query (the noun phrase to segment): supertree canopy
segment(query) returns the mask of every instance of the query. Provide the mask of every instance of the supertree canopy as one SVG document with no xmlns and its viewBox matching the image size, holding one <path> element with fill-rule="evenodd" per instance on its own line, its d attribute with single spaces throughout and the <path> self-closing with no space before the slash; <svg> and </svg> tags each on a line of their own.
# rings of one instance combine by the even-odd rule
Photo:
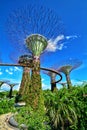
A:
<svg viewBox="0 0 87 130">
<path fill-rule="evenodd" d="M 58 71 L 59 71 L 64 73 L 66 77 L 68 88 L 71 88 L 72 84 L 70 78 L 70 72 L 75 69 L 79 67 L 82 63 L 80 60 L 76 59 L 71 59 L 64 61 L 64 63 L 59 67 Z"/>
<path fill-rule="evenodd" d="M 0 87 L 5 83 L 10 82 L 7 80 L 0 80 Z"/>
<path fill-rule="evenodd" d="M 39 34 L 46 37 L 48 40 L 52 38 L 56 38 L 58 35 L 63 34 L 64 34 L 64 26 L 62 20 L 54 13 L 55 12 L 45 7 L 41 6 L 38 7 L 37 5 L 28 5 L 26 6 L 25 6 L 19 9 L 16 9 L 10 13 L 6 23 L 6 32 L 8 36 L 8 38 L 12 44 L 12 46 L 16 46 L 14 47 L 18 49 L 22 52 L 26 52 L 27 51 L 28 53 L 28 50 L 25 45 L 25 40 L 29 35 L 34 34 Z"/>
<path fill-rule="evenodd" d="M 57 74 L 49 71 L 48 72 L 46 71 L 43 72 L 48 75 L 49 77 L 50 75 L 51 88 L 52 93 L 54 91 L 56 90 L 54 89 L 57 89 L 55 81 L 56 81 L 56 78 Z"/>
<path fill-rule="evenodd" d="M 27 46 L 32 52 L 33 56 L 35 56 L 39 57 L 40 55 L 44 50 L 47 46 L 48 42 L 47 44 L 47 39 L 43 36 L 39 34 L 33 34 L 26 39 Z"/>
</svg>

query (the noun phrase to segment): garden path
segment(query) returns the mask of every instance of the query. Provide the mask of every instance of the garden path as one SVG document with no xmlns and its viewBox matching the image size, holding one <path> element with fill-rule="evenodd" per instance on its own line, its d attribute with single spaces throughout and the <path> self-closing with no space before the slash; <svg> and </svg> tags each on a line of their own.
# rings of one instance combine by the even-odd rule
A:
<svg viewBox="0 0 87 130">
<path fill-rule="evenodd" d="M 9 113 L 8 114 L 4 114 L 0 115 L 0 130 L 17 130 L 13 128 L 8 125 L 8 122 L 7 124 L 9 117 L 13 114 Z"/>
</svg>

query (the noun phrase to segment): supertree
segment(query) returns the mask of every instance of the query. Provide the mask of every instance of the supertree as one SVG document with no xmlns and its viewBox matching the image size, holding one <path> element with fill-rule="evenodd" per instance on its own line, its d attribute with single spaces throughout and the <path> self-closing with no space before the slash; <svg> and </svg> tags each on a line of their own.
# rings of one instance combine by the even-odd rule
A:
<svg viewBox="0 0 87 130">
<path fill-rule="evenodd" d="M 17 83 L 11 83 L 7 82 L 7 84 L 8 84 L 10 88 L 8 96 L 10 98 L 12 98 L 12 93 L 14 85 L 15 86 L 19 84 Z"/>
<path fill-rule="evenodd" d="M 34 35 L 30 35 L 26 40 L 27 47 L 32 51 L 33 59 L 32 67 L 31 82 L 31 93 L 30 97 L 32 98 L 33 106 L 34 108 L 38 108 L 39 107 L 39 103 L 40 101 L 40 106 L 41 104 L 40 100 L 41 101 L 42 101 L 41 97 L 42 98 L 41 94 L 42 88 L 41 82 L 40 67 L 40 55 L 44 50 L 47 46 L 48 43 L 47 42 L 46 38 L 41 35 L 37 34 L 32 34 Z"/>
<path fill-rule="evenodd" d="M 0 80 L 0 87 L 5 83 L 10 82 L 7 80 Z"/>
<path fill-rule="evenodd" d="M 67 85 L 69 89 L 70 87 L 71 89 L 72 85 L 70 78 L 70 74 L 72 71 L 73 70 L 79 67 L 82 63 L 83 62 L 77 59 L 71 59 L 63 61 L 63 65 L 62 63 L 61 67 L 58 68 L 58 71 L 64 73 L 66 77 Z"/>
<path fill-rule="evenodd" d="M 56 38 L 59 35 L 63 33 L 64 33 L 63 26 L 63 24 L 59 17 L 56 16 L 53 11 L 42 6 L 39 6 L 39 7 L 35 5 L 31 5 L 18 9 L 14 11 L 9 15 L 6 26 L 8 37 L 10 40 L 13 46 L 15 46 L 15 49 L 19 50 L 20 54 L 22 51 L 22 56 L 25 52 L 29 53 L 29 51 L 32 51 L 33 55 L 33 66 L 31 78 L 32 79 L 31 82 L 31 98 L 30 103 L 35 104 L 33 105 L 37 106 L 40 94 L 41 89 L 41 77 L 39 73 L 40 73 L 40 56 L 41 52 L 45 49 L 47 45 L 47 41 L 52 38 Z M 32 99 L 33 101 L 35 103 L 32 103 Z M 38 87 L 39 89 L 40 91 L 38 91 Z M 36 93 L 36 98 L 35 96 Z M 9 27 L 10 25 L 10 29 Z M 36 64 L 36 68 L 35 66 Z"/>
<path fill-rule="evenodd" d="M 52 93 L 53 92 L 57 89 L 56 84 L 55 80 L 56 82 L 56 78 L 57 74 L 49 71 L 43 71 L 43 73 L 48 75 L 50 77 L 51 89 Z"/>
<path fill-rule="evenodd" d="M 19 94 L 20 96 L 26 97 L 28 93 L 29 94 L 29 89 L 31 84 L 30 69 L 32 67 L 32 55 L 31 54 L 30 55 L 28 54 L 28 55 L 23 55 L 19 57 L 18 64 L 20 64 L 20 65 L 26 65 L 26 66 L 23 67 L 23 75 L 22 75 L 22 81 L 21 81 L 21 84 L 19 89 Z M 29 65 L 27 66 L 27 65 Z M 27 99 L 27 100 L 29 100 Z M 29 67 L 28 67 L 29 66 Z"/>
</svg>

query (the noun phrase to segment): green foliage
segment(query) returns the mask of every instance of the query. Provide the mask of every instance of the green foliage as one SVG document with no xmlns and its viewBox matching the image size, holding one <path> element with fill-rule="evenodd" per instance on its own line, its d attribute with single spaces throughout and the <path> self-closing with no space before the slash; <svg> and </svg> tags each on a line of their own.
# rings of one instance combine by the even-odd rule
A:
<svg viewBox="0 0 87 130">
<path fill-rule="evenodd" d="M 44 104 L 43 93 L 41 85 L 41 76 L 38 74 L 32 74 L 31 81 L 31 86 L 29 96 L 29 100 L 28 100 L 31 107 L 36 110 L 37 109 L 41 109 L 43 112 L 44 108 Z"/>
<path fill-rule="evenodd" d="M 41 76 L 36 73 L 37 74 L 32 75 L 34 79 L 37 77 L 36 79 L 34 83 L 35 83 L 33 87 L 31 87 L 30 92 L 31 92 L 28 96 L 28 105 L 22 108 L 18 108 L 18 113 L 15 117 L 16 121 L 18 121 L 20 127 L 21 124 L 25 124 L 27 125 L 29 130 L 86 130 L 87 128 L 87 85 L 83 86 L 77 86 L 70 88 L 72 89 L 63 88 L 58 91 L 57 91 L 54 93 L 53 94 L 50 90 L 46 90 L 42 91 L 39 83 L 41 83 L 42 82 L 37 82 L 37 85 L 36 82 L 37 81 L 41 81 L 40 77 Z M 14 98 L 10 99 L 5 98 L 0 100 L 0 114 L 2 114 L 7 113 L 12 111 L 13 112 L 15 111 L 14 106 Z M 38 104 L 36 101 L 38 96 Z M 37 107 L 35 106 L 36 104 L 34 104 L 35 102 L 37 103 Z M 35 89 L 34 87 L 35 85 Z M 30 102 L 31 100 L 31 104 Z"/>
<path fill-rule="evenodd" d="M 87 121 L 87 96 L 86 98 L 87 90 L 87 86 L 82 87 L 78 86 L 80 87 L 73 87 L 69 90 L 65 88 L 61 89 L 58 92 L 54 93 L 50 92 L 52 91 L 44 91 L 45 103 L 47 114 L 48 115 L 50 119 L 50 123 L 53 130 L 79 130 L 77 129 L 81 130 L 85 130 L 87 127 L 86 123 Z"/>
<path fill-rule="evenodd" d="M 2 91 L 4 92 L 0 92 L 0 99 L 3 98 L 4 98 L 8 97 L 9 93 L 9 91 Z M 13 97 L 15 97 L 18 91 L 16 90 L 15 89 L 12 93 Z"/>
<path fill-rule="evenodd" d="M 6 96 L 10 93 L 7 91 L 5 92 L 0 92 L 0 99 L 6 97 L 8 97 Z"/>
<path fill-rule="evenodd" d="M 25 124 L 28 128 L 30 130 L 51 130 L 50 126 L 47 124 L 45 123 L 49 122 L 49 120 L 47 116 L 44 116 L 46 115 L 42 113 L 44 112 L 38 111 L 35 112 L 35 110 L 34 112 L 32 108 L 28 106 L 29 107 L 24 107 L 19 110 L 17 116 L 16 114 L 15 119 L 18 123 L 20 128 L 21 124 Z"/>
<path fill-rule="evenodd" d="M 10 99 L 6 98 L 2 99 L 0 101 L 0 114 L 4 114 L 10 112 L 15 112 L 14 103 L 14 98 Z"/>
<path fill-rule="evenodd" d="M 31 83 L 31 79 L 29 69 L 31 68 L 25 67 L 23 73 L 22 79 L 19 91 L 19 94 L 17 98 L 20 98 L 21 95 L 22 98 L 21 99 L 25 101 L 26 103 L 28 99 L 29 94 L 28 96 L 30 89 Z"/>
<path fill-rule="evenodd" d="M 29 97 L 28 95 L 29 99 L 28 101 L 29 103 L 28 104 L 34 109 L 32 110 L 36 110 L 34 111 L 39 110 L 44 111 L 44 100 L 42 88 L 41 78 L 40 71 L 40 62 L 38 58 L 38 60 L 34 59 L 33 60 L 33 65 L 31 77 L 31 85 L 29 93 Z"/>
</svg>

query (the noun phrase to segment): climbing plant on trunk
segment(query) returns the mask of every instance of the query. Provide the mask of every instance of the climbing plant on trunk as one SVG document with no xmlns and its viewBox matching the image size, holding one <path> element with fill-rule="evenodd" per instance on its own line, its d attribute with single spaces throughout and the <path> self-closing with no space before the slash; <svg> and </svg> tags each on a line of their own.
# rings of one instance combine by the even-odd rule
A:
<svg viewBox="0 0 87 130">
<path fill-rule="evenodd" d="M 23 55 L 19 57 L 19 59 L 18 63 L 21 65 L 25 65 L 23 68 L 23 73 L 21 82 L 19 92 L 19 96 L 20 94 L 21 98 L 22 96 L 25 101 L 26 103 L 28 99 L 29 90 L 30 92 L 31 81 L 30 72 L 30 68 L 32 65 L 32 56 L 30 55 Z"/>
</svg>

